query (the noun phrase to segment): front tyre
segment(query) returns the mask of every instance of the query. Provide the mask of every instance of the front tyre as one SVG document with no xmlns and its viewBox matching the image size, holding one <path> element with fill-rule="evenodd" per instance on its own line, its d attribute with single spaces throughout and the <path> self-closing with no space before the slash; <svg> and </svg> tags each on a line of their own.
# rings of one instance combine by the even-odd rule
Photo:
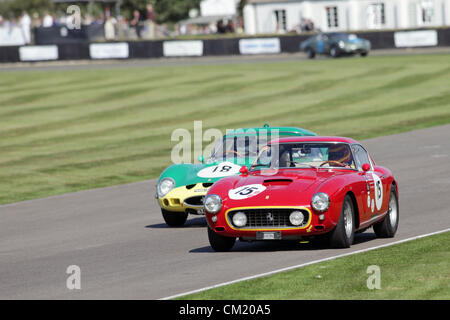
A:
<svg viewBox="0 0 450 320">
<path fill-rule="evenodd" d="M 340 52 L 339 48 L 335 45 L 333 45 L 330 49 L 330 53 L 331 57 L 336 58 L 338 58 L 340 56 Z"/>
<path fill-rule="evenodd" d="M 399 206 L 398 202 L 397 191 L 395 185 L 392 185 L 391 188 L 389 202 L 388 212 L 383 221 L 378 223 L 373 226 L 374 231 L 377 237 L 382 238 L 391 238 L 395 236 L 398 227 L 399 219 Z"/>
<path fill-rule="evenodd" d="M 346 195 L 343 202 L 341 213 L 338 223 L 336 227 L 330 234 L 330 243 L 331 247 L 336 248 L 349 248 L 353 244 L 355 229 L 355 210 L 352 199 L 349 195 Z"/>
<path fill-rule="evenodd" d="M 167 225 L 171 227 L 179 227 L 184 225 L 187 219 L 188 215 L 188 213 L 184 212 L 176 212 L 168 211 L 164 209 L 161 209 L 162 215 Z"/>
<path fill-rule="evenodd" d="M 306 51 L 306 56 L 307 54 L 308 59 L 314 59 L 316 54 L 314 50 L 312 48 L 308 48 L 304 51 Z"/>
<path fill-rule="evenodd" d="M 208 231 L 208 236 L 210 244 L 214 251 L 219 252 L 226 252 L 231 250 L 235 243 L 236 239 L 237 238 L 231 237 L 225 237 L 220 235 L 215 232 L 209 227 L 207 227 Z"/>
<path fill-rule="evenodd" d="M 361 57 L 365 57 L 368 56 L 368 52 L 361 52 L 360 55 Z"/>
</svg>

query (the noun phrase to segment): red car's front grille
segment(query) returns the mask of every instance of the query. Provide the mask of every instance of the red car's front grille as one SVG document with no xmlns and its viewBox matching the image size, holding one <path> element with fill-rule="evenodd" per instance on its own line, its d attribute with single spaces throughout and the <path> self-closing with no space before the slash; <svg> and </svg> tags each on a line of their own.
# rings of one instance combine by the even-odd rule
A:
<svg viewBox="0 0 450 320">
<path fill-rule="evenodd" d="M 309 218 L 309 213 L 307 210 L 295 208 L 262 208 L 260 209 L 253 209 L 233 210 L 228 212 L 228 220 L 234 228 L 248 229 L 269 228 L 299 228 L 304 227 L 308 224 Z M 295 226 L 290 222 L 289 217 L 293 211 L 300 211 L 304 214 L 304 218 L 303 223 L 299 226 Z M 247 215 L 247 224 L 242 227 L 236 227 L 233 223 L 233 217 L 237 212 L 241 212 Z"/>
</svg>

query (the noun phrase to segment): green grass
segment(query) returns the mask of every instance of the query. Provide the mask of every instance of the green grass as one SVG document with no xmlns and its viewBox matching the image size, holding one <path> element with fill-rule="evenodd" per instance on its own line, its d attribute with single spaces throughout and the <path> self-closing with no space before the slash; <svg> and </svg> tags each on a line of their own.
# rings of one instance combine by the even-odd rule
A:
<svg viewBox="0 0 450 320">
<path fill-rule="evenodd" d="M 285 300 L 296 299 L 302 300 L 309 299 L 430 299 L 450 299 L 450 232 L 444 233 L 351 256 L 341 258 L 270 276 L 241 282 L 182 297 L 179 300 L 201 299 L 214 300 L 230 299 L 237 300 L 266 300 L 281 299 Z M 374 273 L 367 273 L 367 268 L 373 265 L 380 267 L 381 289 L 368 290 L 367 280 Z"/>
<path fill-rule="evenodd" d="M 0 204 L 157 177 L 162 170 L 170 164 L 170 150 L 177 143 L 170 140 L 172 131 L 178 127 L 193 131 L 193 120 L 203 120 L 203 129 L 212 128 L 222 129 L 257 126 L 264 124 L 300 126 L 324 135 L 342 135 L 361 139 L 443 124 L 450 123 L 450 60 L 447 55 L 378 57 L 270 63 L 233 64 L 210 66 L 177 66 L 56 71 L 0 72 Z"/>
</svg>

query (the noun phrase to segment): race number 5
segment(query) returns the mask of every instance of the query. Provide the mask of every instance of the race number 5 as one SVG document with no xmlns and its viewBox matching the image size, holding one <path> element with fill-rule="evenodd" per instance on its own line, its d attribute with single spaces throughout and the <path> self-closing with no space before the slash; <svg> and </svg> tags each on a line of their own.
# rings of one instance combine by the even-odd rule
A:
<svg viewBox="0 0 450 320">
<path fill-rule="evenodd" d="M 375 192 L 375 202 L 376 208 L 377 210 L 381 210 L 382 203 L 383 199 L 383 188 L 381 180 L 379 176 L 374 173 L 372 175 L 374 180 Z"/>
<path fill-rule="evenodd" d="M 371 210 L 373 213 L 375 210 L 375 205 L 377 210 L 377 211 L 381 210 L 383 199 L 383 188 L 381 180 L 379 176 L 374 173 L 372 173 L 373 180 L 374 184 L 374 192 L 373 199 L 370 194 L 369 192 L 367 200 L 367 205 Z"/>
<path fill-rule="evenodd" d="M 234 189 L 229 190 L 229 191 L 228 195 L 230 199 L 237 200 L 241 200 L 249 198 L 257 195 L 264 191 L 266 187 L 260 184 L 254 184 L 252 185 L 248 185 L 244 186 Z"/>
</svg>

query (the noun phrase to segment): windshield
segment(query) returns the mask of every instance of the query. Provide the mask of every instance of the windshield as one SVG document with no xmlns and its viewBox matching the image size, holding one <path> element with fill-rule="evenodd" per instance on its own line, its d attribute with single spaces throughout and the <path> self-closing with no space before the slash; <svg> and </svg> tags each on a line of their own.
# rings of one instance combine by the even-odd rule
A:
<svg viewBox="0 0 450 320">
<path fill-rule="evenodd" d="M 355 34 L 351 34 L 339 33 L 338 34 L 334 34 L 333 37 L 334 38 L 338 40 L 353 40 L 357 39 L 357 36 Z"/>
<path fill-rule="evenodd" d="M 295 143 L 277 144 L 268 146 L 262 150 L 260 154 L 251 167 L 251 169 L 272 168 L 299 168 L 312 167 L 317 168 L 321 167 L 326 168 L 339 168 L 356 169 L 355 163 L 349 145 L 344 143 L 339 143 L 316 142 L 312 143 Z"/>
<path fill-rule="evenodd" d="M 264 147 L 267 143 L 268 138 L 267 135 L 263 136 L 246 136 L 242 135 L 242 136 L 225 137 L 217 142 L 212 152 L 210 159 L 213 161 L 222 161 L 228 159 L 238 158 L 243 159 L 253 158 L 257 157 L 262 147 Z"/>
</svg>

